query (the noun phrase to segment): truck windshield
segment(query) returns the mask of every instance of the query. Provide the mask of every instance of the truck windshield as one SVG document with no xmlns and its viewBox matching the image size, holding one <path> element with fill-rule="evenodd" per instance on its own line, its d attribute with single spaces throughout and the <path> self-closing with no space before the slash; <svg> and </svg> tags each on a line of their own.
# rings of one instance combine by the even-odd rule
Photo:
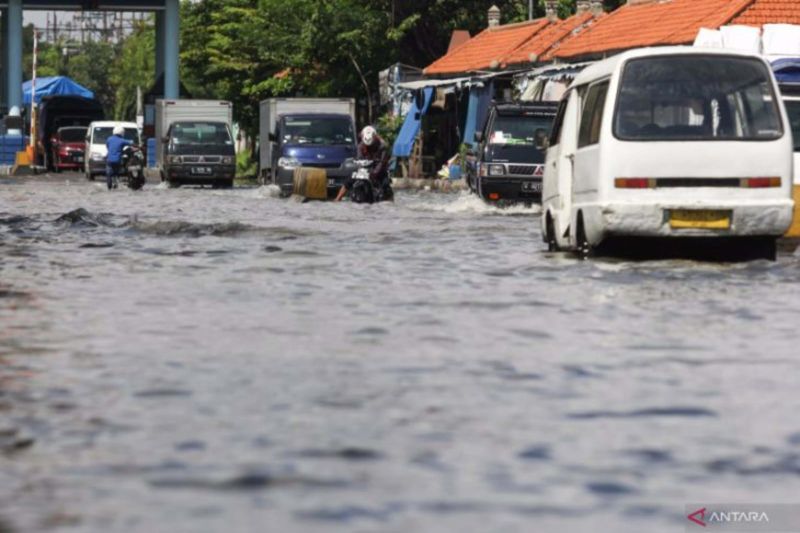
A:
<svg viewBox="0 0 800 533">
<path fill-rule="evenodd" d="M 284 144 L 309 144 L 322 145 L 353 144 L 355 137 L 352 124 L 350 120 L 343 118 L 286 117 L 283 121 L 281 131 L 281 138 Z"/>
<path fill-rule="evenodd" d="M 687 55 L 634 59 L 625 66 L 615 114 L 614 133 L 617 138 L 624 140 L 673 141 L 696 140 L 773 140 L 782 137 L 783 129 L 775 95 L 767 67 L 756 59 L 715 55 Z"/>
<path fill-rule="evenodd" d="M 111 137 L 113 133 L 113 127 L 98 127 L 94 128 L 93 140 L 93 144 L 105 144 L 109 137 Z M 139 143 L 138 132 L 137 128 L 125 128 L 124 138 L 135 143 Z"/>
<path fill-rule="evenodd" d="M 787 114 L 788 113 L 794 140 L 794 148 L 795 152 L 800 152 L 800 100 L 795 100 L 793 101 L 786 101 Z"/>
<path fill-rule="evenodd" d="M 545 141 L 548 137 L 553 121 L 552 117 L 538 116 L 500 116 L 495 119 L 489 139 L 489 143 L 493 145 L 518 145 L 533 146 L 539 149 L 544 149 Z"/>
<path fill-rule="evenodd" d="M 177 122 L 172 124 L 170 131 L 170 136 L 172 141 L 177 144 L 232 144 L 231 137 L 226 124 L 214 122 Z"/>
<path fill-rule="evenodd" d="M 84 141 L 86 134 L 86 128 L 63 128 L 58 131 L 58 135 L 59 139 L 63 142 L 80 142 Z"/>
</svg>

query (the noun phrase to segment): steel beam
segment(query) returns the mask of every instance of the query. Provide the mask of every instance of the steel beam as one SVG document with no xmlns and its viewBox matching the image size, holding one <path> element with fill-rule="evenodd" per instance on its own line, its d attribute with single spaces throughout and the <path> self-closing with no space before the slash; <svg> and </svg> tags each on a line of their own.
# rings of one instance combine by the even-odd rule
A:
<svg viewBox="0 0 800 533">
<path fill-rule="evenodd" d="M 7 90 L 8 86 L 7 75 L 7 59 L 6 54 L 0 54 L 0 108 L 7 111 Z M 7 9 L 3 8 L 0 11 L 0 50 L 7 51 L 8 41 L 8 14 Z"/>
<path fill-rule="evenodd" d="M 155 14 L 155 52 L 156 56 L 155 61 L 155 79 L 157 80 L 164 72 L 164 58 L 165 54 L 164 49 L 165 25 L 165 14 L 161 11 L 157 11 Z"/>
<path fill-rule="evenodd" d="M 164 97 L 167 99 L 175 99 L 179 98 L 179 35 L 180 28 L 179 11 L 179 0 L 165 0 L 164 25 L 164 53 L 163 57 L 164 79 Z"/>
<path fill-rule="evenodd" d="M 22 99 L 23 68 L 22 64 L 23 52 L 23 15 L 22 0 L 8 0 L 7 17 L 7 32 L 5 42 L 3 47 L 7 54 L 4 63 L 6 75 L 6 86 L 7 102 L 9 110 L 14 106 L 22 107 Z"/>
</svg>

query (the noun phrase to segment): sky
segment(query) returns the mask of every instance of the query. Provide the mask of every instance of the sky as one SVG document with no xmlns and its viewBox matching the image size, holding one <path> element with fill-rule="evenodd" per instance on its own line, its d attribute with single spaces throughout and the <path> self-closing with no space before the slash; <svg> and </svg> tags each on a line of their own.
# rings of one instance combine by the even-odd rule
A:
<svg viewBox="0 0 800 533">
<path fill-rule="evenodd" d="M 24 11 L 24 24 L 26 25 L 32 23 L 37 27 L 45 28 L 47 17 L 47 11 Z M 69 16 L 69 12 L 57 12 L 59 20 L 68 20 L 62 17 Z"/>
</svg>

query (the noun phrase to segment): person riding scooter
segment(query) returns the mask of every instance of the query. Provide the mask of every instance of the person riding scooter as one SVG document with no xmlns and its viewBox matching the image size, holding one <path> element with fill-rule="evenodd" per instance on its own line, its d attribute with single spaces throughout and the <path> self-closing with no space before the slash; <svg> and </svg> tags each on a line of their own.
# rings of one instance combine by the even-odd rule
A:
<svg viewBox="0 0 800 533">
<path fill-rule="evenodd" d="M 373 201 L 393 201 L 393 194 L 389 172 L 389 149 L 384 141 L 372 126 L 366 126 L 361 133 L 361 142 L 358 147 L 358 159 L 374 161 L 369 173 L 374 195 Z M 341 201 L 348 192 L 352 191 L 355 182 L 354 178 L 348 178 L 340 190 L 335 201 Z"/>
<path fill-rule="evenodd" d="M 113 133 L 106 142 L 107 150 L 106 170 L 107 184 L 109 190 L 117 187 L 117 180 L 120 173 L 122 158 L 122 154 L 125 147 L 133 144 L 133 142 L 124 138 L 125 129 L 121 126 L 117 126 L 113 129 Z"/>
</svg>

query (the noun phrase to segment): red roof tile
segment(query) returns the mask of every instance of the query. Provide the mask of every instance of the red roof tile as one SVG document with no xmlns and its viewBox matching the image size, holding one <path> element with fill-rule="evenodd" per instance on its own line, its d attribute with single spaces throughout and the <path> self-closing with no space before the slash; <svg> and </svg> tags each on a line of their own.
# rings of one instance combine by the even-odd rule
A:
<svg viewBox="0 0 800 533">
<path fill-rule="evenodd" d="M 504 57 L 550 24 L 547 19 L 542 18 L 522 23 L 499 26 L 488 28 L 427 67 L 424 72 L 427 75 L 434 75 L 464 73 L 491 69 L 496 61 L 498 66 Z"/>
<path fill-rule="evenodd" d="M 800 25 L 800 0 L 756 0 L 746 10 L 732 21 L 733 24 L 738 24 L 760 26 L 766 24 L 775 24 L 780 23 Z"/>
<path fill-rule="evenodd" d="M 677 44 L 685 44 L 693 42 L 700 28 L 715 28 L 727 24 L 754 2 L 754 0 L 655 0 L 649 3 L 624 5 L 565 43 L 552 55 L 557 58 L 577 58 L 581 56 L 594 56 L 638 47 Z M 799 0 L 787 0 L 794 3 Z"/>
<path fill-rule="evenodd" d="M 592 21 L 595 21 L 592 13 L 586 12 L 555 23 L 550 25 L 527 41 L 503 59 L 503 66 L 530 63 L 532 53 L 540 60 L 543 59 L 546 53 L 552 50 Z"/>
</svg>

